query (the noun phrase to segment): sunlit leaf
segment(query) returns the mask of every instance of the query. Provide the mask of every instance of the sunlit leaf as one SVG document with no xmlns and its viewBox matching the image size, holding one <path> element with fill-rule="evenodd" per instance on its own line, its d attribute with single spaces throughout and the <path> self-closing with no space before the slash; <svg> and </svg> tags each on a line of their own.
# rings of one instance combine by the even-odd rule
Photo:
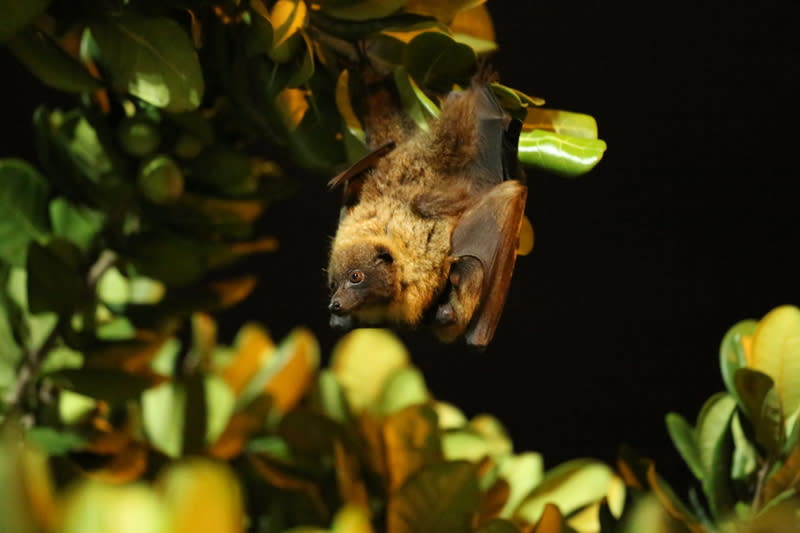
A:
<svg viewBox="0 0 800 533">
<path fill-rule="evenodd" d="M 604 464 L 591 460 L 579 459 L 570 461 L 559 466 L 547 473 L 542 481 L 523 501 L 516 510 L 515 517 L 521 518 L 530 523 L 538 523 L 547 503 L 553 503 L 566 515 L 581 507 L 597 501 L 606 496 L 612 480 L 612 470 Z"/>
<path fill-rule="evenodd" d="M 275 350 L 275 346 L 267 331 L 257 324 L 247 323 L 239 331 L 234 342 L 235 350 L 232 361 L 222 370 L 221 375 L 233 392 L 238 395 L 262 365 L 265 359 L 271 356 Z"/>
<path fill-rule="evenodd" d="M 317 386 L 312 397 L 316 404 L 317 408 L 330 418 L 339 422 L 345 423 L 352 418 L 352 413 L 346 399 L 343 389 L 330 369 L 324 369 L 319 372 Z"/>
<path fill-rule="evenodd" d="M 0 224 L 0 259 L 16 266 L 26 266 L 26 252 L 29 242 L 46 238 L 48 229 L 47 214 L 47 204 L 48 184 L 39 172 L 26 162 L 16 159 L 0 159 L 0 210 L 3 214 Z"/>
<path fill-rule="evenodd" d="M 782 452 L 785 441 L 784 424 L 784 415 L 773 379 L 762 372 L 748 368 L 739 368 L 734 375 L 734 386 L 747 416 L 755 430 L 755 441 L 766 450 L 770 457 L 778 457 Z"/>
<path fill-rule="evenodd" d="M 349 404 L 357 412 L 364 410 L 378 399 L 388 378 L 395 370 L 408 366 L 409 356 L 403 344 L 389 330 L 375 329 L 359 329 L 345 335 L 335 347 L 330 366 L 332 371 L 342 385 Z"/>
<path fill-rule="evenodd" d="M 29 0 L 22 2 L 15 0 L 2 0 L 0 3 L 0 12 L 3 16 L 0 20 L 0 43 L 4 43 L 20 30 L 32 22 L 39 15 L 43 12 L 50 2 L 50 0 Z"/>
<path fill-rule="evenodd" d="M 409 43 L 405 49 L 404 63 L 409 73 L 420 86 L 441 92 L 448 92 L 454 84 L 466 85 L 476 66 L 476 55 L 470 47 L 457 42 L 447 35 L 435 32 L 426 32 L 417 36 Z"/>
<path fill-rule="evenodd" d="M 475 416 L 469 423 L 468 427 L 484 437 L 489 445 L 492 455 L 501 455 L 510 454 L 512 450 L 512 443 L 506 429 L 496 417 L 485 414 Z"/>
<path fill-rule="evenodd" d="M 273 48 L 270 53 L 270 58 L 279 63 L 284 63 L 290 60 L 301 40 L 298 33 L 306 22 L 307 8 L 304 0 L 278 0 L 274 5 L 270 14 L 270 19 L 274 29 L 273 36 Z"/>
<path fill-rule="evenodd" d="M 364 129 L 353 108 L 350 95 L 349 72 L 347 69 L 343 69 L 338 77 L 336 88 L 336 106 L 344 121 L 347 130 L 356 138 L 364 144 L 366 141 L 366 135 Z"/>
<path fill-rule="evenodd" d="M 351 505 L 347 505 L 338 511 L 333 521 L 331 528 L 331 533 L 373 533 L 368 510 L 364 507 Z"/>
<path fill-rule="evenodd" d="M 435 464 L 442 460 L 442 446 L 439 436 L 435 411 L 427 406 L 410 406 L 387 417 L 384 422 L 383 433 L 389 476 L 389 486 L 392 491 L 397 490 L 411 475 L 427 465 Z"/>
<path fill-rule="evenodd" d="M 91 22 L 89 27 L 100 54 L 100 61 L 109 72 L 112 85 L 117 91 L 129 93 L 155 106 L 174 113 L 198 108 L 202 100 L 204 89 L 203 77 L 196 52 L 188 35 L 178 23 L 173 20 L 161 17 L 147 17 L 128 14 Z"/>
<path fill-rule="evenodd" d="M 435 401 L 433 407 L 437 414 L 440 429 L 444 430 L 459 429 L 466 425 L 468 421 L 466 417 L 462 411 L 453 405 L 445 402 Z"/>
<path fill-rule="evenodd" d="M 490 454 L 490 446 L 486 439 L 478 434 L 467 430 L 447 431 L 441 438 L 444 457 L 448 460 L 466 460 L 475 462 L 481 460 Z"/>
<path fill-rule="evenodd" d="M 782 306 L 771 311 L 760 321 L 753 335 L 752 346 L 753 361 L 749 366 L 770 376 L 773 380 L 785 414 L 790 418 L 800 407 L 800 309 L 793 306 Z"/>
<path fill-rule="evenodd" d="M 387 379 L 379 401 L 376 407 L 379 414 L 386 415 L 399 411 L 407 406 L 426 403 L 431 398 L 425 383 L 424 377 L 420 371 L 412 367 L 406 367 L 395 370 Z"/>
<path fill-rule="evenodd" d="M 5 424 L 0 433 L 0 530 L 17 533 L 34 533 L 54 527 L 56 511 L 53 490 L 53 484 L 45 455 L 29 445 L 24 445 L 21 433 L 13 424 Z"/>
<path fill-rule="evenodd" d="M 388 531 L 395 533 L 437 533 L 441 532 L 464 533 L 471 531 L 471 520 L 480 498 L 477 475 L 477 467 L 471 463 L 458 461 L 434 464 L 416 472 L 389 500 L 387 519 Z"/>
<path fill-rule="evenodd" d="M 50 87 L 70 92 L 90 92 L 97 89 L 101 86 L 99 81 L 95 78 L 75 59 L 71 57 L 46 35 L 33 29 L 27 29 L 20 32 L 8 42 L 9 49 L 41 82 Z"/>
<path fill-rule="evenodd" d="M 433 16 L 444 23 L 451 23 L 458 13 L 469 10 L 484 3 L 487 0 L 439 0 L 435 2 L 427 0 L 407 0 L 405 10 L 410 12 Z"/>
<path fill-rule="evenodd" d="M 143 425 L 149 440 L 155 447 L 171 457 L 180 457 L 183 445 L 183 436 L 187 406 L 185 386 L 179 382 L 166 382 L 157 387 L 146 391 L 142 396 Z"/>
<path fill-rule="evenodd" d="M 479 5 L 469 9 L 464 10 L 457 13 L 450 26 L 456 40 L 463 43 L 471 46 L 476 53 L 484 53 L 498 48 L 495 42 L 495 32 L 491 17 L 485 5 Z"/>
<path fill-rule="evenodd" d="M 427 132 L 430 128 L 429 122 L 439 115 L 439 110 L 419 88 L 409 74 L 407 70 L 403 65 L 394 69 L 394 78 L 403 109 L 404 114 L 416 124 L 416 126 Z"/>
<path fill-rule="evenodd" d="M 241 487 L 233 473 L 223 464 L 199 458 L 194 458 L 173 464 L 157 480 L 158 491 L 166 508 L 169 526 L 168 531 L 179 532 L 212 533 L 240 533 L 244 531 L 244 512 Z"/>
<path fill-rule="evenodd" d="M 312 384 L 319 362 L 319 347 L 315 338 L 307 329 L 296 329 L 279 345 L 276 351 L 261 368 L 241 392 L 237 401 L 237 406 L 244 406 L 261 394 L 266 394 L 272 397 L 275 406 L 283 412 L 290 410 L 301 398 Z"/>
<path fill-rule="evenodd" d="M 148 487 L 142 484 L 116 486 L 94 481 L 84 481 L 67 493 L 64 508 L 63 524 L 60 530 L 64 533 L 138 533 L 143 532 L 168 533 L 166 518 L 163 506 L 157 495 Z"/>
<path fill-rule="evenodd" d="M 61 196 L 50 201 L 49 212 L 53 233 L 70 241 L 84 251 L 88 249 L 96 235 L 102 227 L 105 217 L 102 212 L 88 207 L 74 205 Z"/>
<path fill-rule="evenodd" d="M 521 502 L 542 480 L 544 469 L 542 455 L 532 452 L 505 457 L 499 463 L 499 475 L 509 483 L 510 487 L 509 497 L 499 515 L 504 518 L 511 518 Z"/>
<path fill-rule="evenodd" d="M 528 166 L 567 177 L 577 177 L 591 170 L 601 159 L 606 149 L 606 145 L 604 141 L 597 139 L 585 139 L 539 130 L 525 131 L 520 134 L 518 157 L 521 163 Z"/>
<path fill-rule="evenodd" d="M 736 324 L 728 330 L 721 343 L 720 348 L 720 366 L 723 380 L 729 392 L 735 396 L 739 393 L 737 393 L 734 381 L 734 373 L 740 368 L 747 366 L 747 361 L 743 344 L 742 343 L 745 337 L 751 338 L 756 328 L 757 324 L 756 320 L 745 320 Z"/>
<path fill-rule="evenodd" d="M 689 468 L 698 480 L 702 480 L 705 475 L 703 464 L 700 458 L 699 450 L 695 435 L 695 430 L 682 416 L 676 413 L 669 413 L 666 418 L 666 423 L 669 434 L 674 445 Z"/>
</svg>

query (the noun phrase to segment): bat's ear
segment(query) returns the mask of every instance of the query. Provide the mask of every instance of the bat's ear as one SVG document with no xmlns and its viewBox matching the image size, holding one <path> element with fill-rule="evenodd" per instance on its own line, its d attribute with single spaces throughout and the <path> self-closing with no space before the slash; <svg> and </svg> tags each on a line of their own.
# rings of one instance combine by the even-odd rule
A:
<svg viewBox="0 0 800 533">
<path fill-rule="evenodd" d="M 383 245 L 376 245 L 375 249 L 376 253 L 375 258 L 376 263 L 388 264 L 392 264 L 394 261 L 394 257 L 389 248 Z"/>
</svg>

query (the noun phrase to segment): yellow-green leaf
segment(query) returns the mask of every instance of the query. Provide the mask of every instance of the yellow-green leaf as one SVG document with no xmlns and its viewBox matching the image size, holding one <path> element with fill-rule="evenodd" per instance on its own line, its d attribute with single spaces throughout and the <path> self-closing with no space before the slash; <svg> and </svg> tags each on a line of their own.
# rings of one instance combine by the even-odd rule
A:
<svg viewBox="0 0 800 533">
<path fill-rule="evenodd" d="M 721 342 L 720 349 L 720 364 L 723 380 L 729 392 L 734 395 L 737 395 L 736 389 L 733 378 L 736 371 L 740 368 L 747 366 L 747 359 L 743 342 L 747 338 L 751 338 L 757 326 L 756 320 L 745 320 L 739 322 L 729 329 Z"/>
<path fill-rule="evenodd" d="M 330 367 L 342 386 L 349 405 L 357 412 L 362 411 L 377 400 L 384 389 L 386 381 L 395 370 L 408 366 L 409 362 L 408 352 L 396 336 L 387 330 L 379 329 L 357 329 L 344 336 L 334 349 Z"/>
<path fill-rule="evenodd" d="M 82 482 L 70 491 L 64 501 L 62 533 L 139 533 L 143 532 L 164 533 L 170 532 L 164 507 L 156 494 L 148 487 L 142 484 L 124 485 L 118 486 L 105 484 L 97 481 Z"/>
<path fill-rule="evenodd" d="M 442 448 L 439 436 L 435 411 L 427 406 L 411 406 L 386 418 L 383 428 L 386 458 L 389 472 L 389 487 L 391 491 L 397 490 L 413 474 L 427 465 L 436 464 L 442 460 Z"/>
<path fill-rule="evenodd" d="M 536 130 L 542 130 L 584 139 L 598 139 L 598 132 L 596 120 L 589 115 L 561 110 L 536 107 L 528 107 L 523 126 L 523 131 Z"/>
<path fill-rule="evenodd" d="M 789 305 L 775 308 L 760 321 L 753 335 L 752 353 L 753 359 L 750 366 L 770 376 L 773 380 L 785 414 L 788 419 L 800 408 L 800 309 Z"/>
<path fill-rule="evenodd" d="M 606 143 L 599 139 L 587 139 L 559 134 L 540 130 L 525 131 L 520 134 L 518 157 L 522 164 L 567 177 L 577 177 L 591 170 L 601 159 L 606 149 Z"/>
<path fill-rule="evenodd" d="M 364 129 L 353 108 L 350 95 L 349 72 L 347 69 L 343 69 L 340 74 L 337 81 L 335 99 L 337 108 L 343 119 L 347 130 L 357 139 L 363 143 L 366 143 L 366 135 Z"/>
</svg>

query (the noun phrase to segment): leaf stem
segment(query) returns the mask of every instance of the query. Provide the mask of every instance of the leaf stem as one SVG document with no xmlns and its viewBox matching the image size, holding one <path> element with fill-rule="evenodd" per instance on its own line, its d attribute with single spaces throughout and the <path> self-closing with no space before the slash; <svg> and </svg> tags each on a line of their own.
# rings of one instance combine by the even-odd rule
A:
<svg viewBox="0 0 800 533">
<path fill-rule="evenodd" d="M 769 472 L 772 468 L 774 462 L 772 458 L 767 458 L 762 465 L 758 472 L 758 475 L 755 492 L 751 508 L 754 513 L 758 512 L 762 506 L 763 492 Z"/>
<path fill-rule="evenodd" d="M 14 385 L 7 395 L 6 402 L 8 412 L 18 415 L 23 425 L 32 425 L 33 421 L 31 413 L 27 413 L 23 407 L 24 401 L 28 398 L 35 383 L 37 375 L 48 355 L 60 338 L 61 332 L 67 325 L 74 310 L 61 315 L 51 331 L 39 347 L 28 351 L 19 368 Z M 118 256 L 110 250 L 104 250 L 89 269 L 86 278 L 86 285 L 88 290 L 93 292 L 101 276 L 118 261 Z"/>
</svg>

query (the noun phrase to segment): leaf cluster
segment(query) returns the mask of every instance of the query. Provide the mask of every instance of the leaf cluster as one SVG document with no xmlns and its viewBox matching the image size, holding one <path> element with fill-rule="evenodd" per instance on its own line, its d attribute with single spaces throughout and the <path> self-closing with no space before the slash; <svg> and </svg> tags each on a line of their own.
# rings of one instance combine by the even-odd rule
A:
<svg viewBox="0 0 800 533">
<path fill-rule="evenodd" d="M 455 406 L 434 400 L 402 344 L 385 330 L 357 330 L 344 337 L 335 349 L 329 368 L 319 368 L 319 349 L 311 333 L 299 328 L 276 346 L 263 329 L 253 324 L 243 327 L 232 347 L 217 345 L 212 319 L 196 314 L 191 352 L 195 364 L 190 374 L 169 374 L 182 347 L 174 337 L 164 344 L 148 366 L 158 381 L 124 381 L 109 372 L 103 381 L 80 373 L 61 372 L 49 423 L 26 431 L 8 424 L 0 460 L 0 478 L 9 512 L 0 514 L 2 529 L 70 532 L 165 531 L 249 531 L 426 532 L 600 531 L 601 514 L 620 516 L 626 492 L 621 481 L 607 465 L 587 459 L 571 461 L 544 473 L 539 453 L 514 453 L 510 440 L 498 419 L 484 414 L 468 420 Z M 112 518 L 125 510 L 125 524 Z"/>
<path fill-rule="evenodd" d="M 724 337 L 720 349 L 720 363 L 726 391 L 713 395 L 702 408 L 694 425 L 677 413 L 670 413 L 666 420 L 671 438 L 681 456 L 700 484 L 702 496 L 693 490 L 688 505 L 682 502 L 657 474 L 651 461 L 639 458 L 629 450 L 621 458 L 621 468 L 629 484 L 642 488 L 648 486 L 671 516 L 682 522 L 691 532 L 744 531 L 793 531 L 800 527 L 796 513 L 800 500 L 800 443 L 798 439 L 798 415 L 800 411 L 800 309 L 793 306 L 783 306 L 773 310 L 759 321 L 745 320 L 733 326 Z"/>
</svg>

